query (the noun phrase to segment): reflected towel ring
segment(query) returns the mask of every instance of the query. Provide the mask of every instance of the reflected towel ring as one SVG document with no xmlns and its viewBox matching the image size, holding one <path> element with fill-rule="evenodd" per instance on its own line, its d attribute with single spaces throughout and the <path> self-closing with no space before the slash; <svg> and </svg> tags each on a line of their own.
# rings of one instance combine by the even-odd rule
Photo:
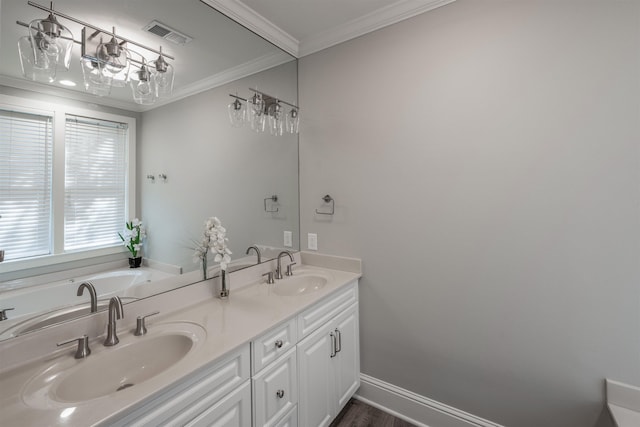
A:
<svg viewBox="0 0 640 427">
<path fill-rule="evenodd" d="M 331 203 L 331 211 L 329 212 L 322 212 L 316 209 L 315 211 L 317 214 L 328 215 L 334 215 L 335 209 L 335 201 L 331 196 L 327 194 L 322 199 L 326 204 Z"/>
<path fill-rule="evenodd" d="M 271 200 L 274 204 L 278 202 L 278 197 L 277 195 L 273 195 L 270 197 L 268 197 L 264 199 L 264 211 L 270 213 L 274 213 L 279 211 L 279 207 L 274 210 L 268 210 L 267 207 L 267 200 Z"/>
</svg>

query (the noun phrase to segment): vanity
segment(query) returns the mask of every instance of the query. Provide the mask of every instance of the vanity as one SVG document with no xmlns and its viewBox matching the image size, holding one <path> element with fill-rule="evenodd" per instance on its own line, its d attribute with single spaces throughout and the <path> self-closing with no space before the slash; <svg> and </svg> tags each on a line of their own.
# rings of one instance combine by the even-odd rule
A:
<svg viewBox="0 0 640 427">
<path fill-rule="evenodd" d="M 6 425 L 113 425 L 117 426 L 144 425 L 304 426 L 329 425 L 359 386 L 358 280 L 361 275 L 361 261 L 302 252 L 295 255 L 297 264 L 293 276 L 267 284 L 264 275 L 276 267 L 273 261 L 232 273 L 231 297 L 227 300 L 213 298 L 213 279 L 125 305 L 125 318 L 117 324 L 120 343 L 112 347 L 103 346 L 106 312 L 16 338 L 3 348 L 3 366 L 0 372 L 0 404 L 3 409 L 2 422 Z M 56 348 L 56 342 L 87 333 L 93 353 L 85 358 L 75 360 L 76 343 Z M 133 335 L 136 317 L 157 310 L 161 313 L 147 319 L 147 335 Z"/>
</svg>

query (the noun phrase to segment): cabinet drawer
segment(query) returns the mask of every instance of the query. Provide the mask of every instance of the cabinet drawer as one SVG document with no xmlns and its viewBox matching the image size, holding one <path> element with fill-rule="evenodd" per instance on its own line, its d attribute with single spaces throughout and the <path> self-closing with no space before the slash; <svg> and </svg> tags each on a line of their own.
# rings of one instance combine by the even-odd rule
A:
<svg viewBox="0 0 640 427">
<path fill-rule="evenodd" d="M 283 358 L 270 365 L 253 378 L 254 425 L 259 426 L 275 426 L 297 403 L 297 374 L 296 351 L 293 347 Z"/>
<path fill-rule="evenodd" d="M 240 387 L 201 413 L 194 419 L 184 427 L 247 427 L 251 425 L 251 394 L 250 383 L 248 380 L 246 384 Z M 174 424 L 173 422 L 169 425 L 178 426 L 184 424 Z"/>
<path fill-rule="evenodd" d="M 275 427 L 297 427 L 298 425 L 298 420 L 297 405 L 295 405 L 293 409 L 287 414 L 276 424 L 275 423 Z"/>
<path fill-rule="evenodd" d="M 357 281 L 354 281 L 341 290 L 316 304 L 297 316 L 297 325 L 298 339 L 300 340 L 328 321 L 337 314 L 343 311 L 358 300 L 358 294 Z"/>
<path fill-rule="evenodd" d="M 286 322 L 271 329 L 256 339 L 252 343 L 252 373 L 255 374 L 296 345 L 297 341 L 296 319 L 294 318 Z"/>
</svg>

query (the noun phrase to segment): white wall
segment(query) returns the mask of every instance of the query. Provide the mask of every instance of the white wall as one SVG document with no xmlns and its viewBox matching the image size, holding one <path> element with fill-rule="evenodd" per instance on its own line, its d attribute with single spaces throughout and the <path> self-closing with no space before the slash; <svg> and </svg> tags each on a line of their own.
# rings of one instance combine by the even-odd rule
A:
<svg viewBox="0 0 640 427">
<path fill-rule="evenodd" d="M 300 140 L 302 249 L 306 248 L 306 232 L 318 232 L 319 251 L 363 258 L 365 273 L 361 288 L 362 372 L 495 422 L 515 427 L 580 427 L 609 424 L 603 409 L 605 376 L 640 385 L 640 246 L 639 142 L 640 12 L 638 1 L 543 1 L 459 0 L 453 4 L 299 60 L 300 101 L 304 119 Z M 336 214 L 331 219 L 313 214 L 327 192 L 336 199 Z"/>
</svg>

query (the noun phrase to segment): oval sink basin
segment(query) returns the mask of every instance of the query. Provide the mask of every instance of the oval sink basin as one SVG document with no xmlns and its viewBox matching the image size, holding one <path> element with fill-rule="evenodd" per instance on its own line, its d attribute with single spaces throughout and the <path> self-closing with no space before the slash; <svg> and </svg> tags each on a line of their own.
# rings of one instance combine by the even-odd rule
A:
<svg viewBox="0 0 640 427">
<path fill-rule="evenodd" d="M 77 360 L 72 357 L 76 349 L 72 344 L 68 355 L 61 356 L 60 361 L 33 378 L 26 386 L 23 392 L 24 401 L 32 407 L 49 407 L 53 402 L 66 403 L 79 403 L 108 396 L 131 388 L 168 371 L 176 365 L 205 340 L 206 331 L 198 325 L 185 322 L 154 325 L 144 337 L 136 337 L 129 334 L 113 347 L 103 347 L 101 343 L 92 343 L 94 352 L 86 358 Z"/>
<path fill-rule="evenodd" d="M 56 400 L 70 402 L 94 399 L 103 396 L 131 387 L 159 374 L 172 366 L 186 355 L 193 346 L 193 341 L 186 335 L 161 335 L 123 346 L 114 348 L 113 354 L 105 354 L 105 364 L 94 359 L 94 363 L 88 363 L 78 367 L 58 381 L 51 391 Z"/>
<path fill-rule="evenodd" d="M 303 274 L 301 275 L 295 275 L 279 281 L 276 281 L 273 288 L 274 293 L 281 296 L 292 296 L 303 295 L 315 292 L 323 288 L 328 283 L 328 278 L 322 275 L 316 274 Z"/>
</svg>

